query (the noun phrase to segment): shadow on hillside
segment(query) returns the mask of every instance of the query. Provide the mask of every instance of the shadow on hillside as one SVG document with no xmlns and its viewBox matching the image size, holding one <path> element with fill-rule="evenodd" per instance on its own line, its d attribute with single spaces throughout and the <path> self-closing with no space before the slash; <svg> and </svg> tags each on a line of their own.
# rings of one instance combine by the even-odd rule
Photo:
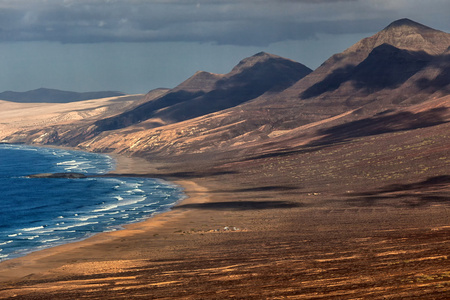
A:
<svg viewBox="0 0 450 300">
<path fill-rule="evenodd" d="M 260 192 L 277 191 L 279 192 L 297 190 L 301 188 L 294 186 L 261 186 L 263 187 L 258 187 L 241 189 L 237 189 L 229 191 L 230 192 Z"/>
<path fill-rule="evenodd" d="M 144 174 L 122 173 L 113 173 L 101 175 L 93 176 L 91 177 L 136 177 L 157 178 L 180 179 L 187 179 L 202 178 L 216 176 L 224 175 L 237 174 L 237 171 L 214 171 L 208 172 L 202 171 L 200 172 L 183 172 L 161 173 L 150 173 Z"/>
<path fill-rule="evenodd" d="M 251 161 L 260 159 L 271 158 L 277 157 L 277 158 L 291 155 L 296 154 L 302 154 L 314 152 L 318 151 L 326 147 L 323 145 L 316 146 L 314 145 L 310 145 L 312 146 L 307 146 L 300 148 L 293 149 L 277 150 L 276 152 L 272 152 L 264 154 L 246 157 L 240 161 Z"/>
<path fill-rule="evenodd" d="M 336 69 L 323 80 L 313 85 L 304 91 L 300 96 L 303 99 L 307 99 L 312 98 L 318 96 L 327 92 L 331 92 L 336 90 L 345 82 L 349 80 L 351 72 L 356 67 L 353 65 L 348 65 L 341 68 Z"/>
<path fill-rule="evenodd" d="M 97 132 L 113 130 L 127 127 L 148 119 L 152 117 L 157 111 L 166 109 L 171 106 L 204 95 L 205 93 L 201 91 L 197 92 L 179 91 L 175 92 L 172 92 L 152 101 L 146 102 L 133 109 L 109 118 L 102 119 L 95 122 Z"/>
<path fill-rule="evenodd" d="M 405 82 L 415 74 L 423 69 L 432 61 L 433 57 L 422 51 L 417 52 L 399 49 L 387 44 L 382 44 L 372 50 L 368 57 L 358 65 L 349 65 L 336 69 L 324 79 L 305 90 L 300 96 L 303 100 L 319 96 L 325 93 L 335 91 L 343 84 L 347 82 L 351 82 L 354 88 L 359 90 L 363 90 L 368 93 L 372 93 L 385 88 L 391 89 L 399 86 Z"/>
<path fill-rule="evenodd" d="M 389 206 L 398 206 L 419 207 L 428 205 L 434 203 L 450 203 L 450 196 L 449 192 L 450 188 L 450 175 L 443 175 L 432 177 L 420 182 L 408 184 L 397 184 L 387 186 L 378 190 L 367 192 L 350 194 L 357 198 L 347 200 L 347 203 L 356 206 L 373 206 L 381 204 L 385 204 Z"/>
<path fill-rule="evenodd" d="M 194 209 L 217 210 L 230 210 L 234 211 L 247 210 L 277 209 L 286 209 L 290 208 L 301 207 L 302 204 L 286 201 L 237 201 L 235 202 L 221 202 L 199 203 L 187 204 L 176 206 L 172 208 L 173 210 L 180 209 Z"/>
<path fill-rule="evenodd" d="M 343 124 L 321 130 L 316 134 L 323 137 L 308 144 L 301 148 L 293 149 L 280 150 L 276 152 L 259 155 L 243 159 L 242 161 L 248 161 L 267 158 L 288 156 L 294 154 L 301 154 L 315 152 L 333 144 L 344 143 L 356 138 L 376 135 L 416 129 L 434 126 L 448 122 L 446 119 L 448 108 L 444 107 L 439 107 L 427 111 L 421 112 L 415 114 L 411 112 L 402 112 L 386 115 L 377 115 L 373 117 L 363 119 Z"/>
<path fill-rule="evenodd" d="M 235 189 L 223 189 L 209 190 L 208 193 L 246 193 L 265 192 L 286 192 L 295 191 L 300 189 L 302 188 L 298 186 L 284 185 L 278 185 L 276 186 L 262 186 L 249 188 Z M 194 191 L 189 191 L 189 193 L 197 193 Z M 204 192 L 200 192 L 198 193 L 202 193 Z"/>
<path fill-rule="evenodd" d="M 448 108 L 444 107 L 436 108 L 427 111 L 421 112 L 415 114 L 411 112 L 403 112 L 387 115 L 380 115 L 339 125 L 319 131 L 317 135 L 324 135 L 324 137 L 307 145 L 310 146 L 319 146 L 343 142 L 356 138 L 394 132 L 403 131 L 433 126 L 446 123 L 445 115 L 447 114 Z"/>
<path fill-rule="evenodd" d="M 418 80 L 416 84 L 419 89 L 423 90 L 427 89 L 430 93 L 438 90 L 442 92 L 450 92 L 450 88 L 448 87 L 450 83 L 450 55 L 444 55 L 439 57 L 433 66 L 434 67 L 440 70 L 440 74 L 431 79 L 425 77 Z"/>
<path fill-rule="evenodd" d="M 263 62 L 255 63 L 251 68 L 247 68 L 230 77 L 226 77 L 217 81 L 215 85 L 214 89 L 205 94 L 179 103 L 166 108 L 166 109 L 155 113 L 153 117 L 168 119 L 172 121 L 177 122 L 186 120 L 230 108 L 246 102 L 262 95 L 267 92 L 281 91 L 287 88 L 311 72 L 307 67 L 282 59 L 273 58 Z"/>
</svg>

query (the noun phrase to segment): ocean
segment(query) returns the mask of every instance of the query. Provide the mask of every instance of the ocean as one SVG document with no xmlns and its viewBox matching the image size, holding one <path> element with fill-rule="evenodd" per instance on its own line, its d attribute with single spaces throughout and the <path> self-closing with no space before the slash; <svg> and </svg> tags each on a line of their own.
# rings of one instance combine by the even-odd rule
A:
<svg viewBox="0 0 450 300">
<path fill-rule="evenodd" d="M 46 173 L 73 172 L 89 175 L 104 174 L 115 169 L 115 161 L 107 155 L 61 149 L 45 148 L 22 145 L 0 144 L 0 261 L 22 256 L 34 251 L 84 239 L 97 233 L 118 230 L 123 225 L 140 221 L 167 210 L 184 197 L 183 190 L 178 186 L 162 180 L 149 178 L 97 177 L 90 177 L 78 179 L 50 178 L 26 178 L 29 174 Z"/>
</svg>

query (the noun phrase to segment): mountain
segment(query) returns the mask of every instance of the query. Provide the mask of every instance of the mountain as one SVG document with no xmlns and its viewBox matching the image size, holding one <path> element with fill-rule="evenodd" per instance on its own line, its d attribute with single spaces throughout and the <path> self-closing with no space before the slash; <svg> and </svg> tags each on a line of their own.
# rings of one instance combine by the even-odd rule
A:
<svg viewBox="0 0 450 300">
<path fill-rule="evenodd" d="M 215 112 L 242 104 L 265 94 L 278 93 L 313 71 L 302 64 L 271 54 L 262 52 L 243 60 L 229 73 L 224 75 L 213 74 L 206 72 L 198 72 L 165 95 L 158 99 L 145 103 L 133 110 L 114 117 L 97 122 L 96 126 L 99 131 L 119 129 L 150 119 L 155 120 L 150 126 L 155 127 L 178 122 Z"/>
<path fill-rule="evenodd" d="M 298 96 L 302 91 L 315 84 L 323 80 L 330 74 L 336 70 L 348 70 L 364 61 L 375 48 L 384 44 L 390 45 L 396 48 L 411 51 L 421 51 L 433 56 L 445 54 L 450 45 L 450 36 L 449 34 L 426 26 L 408 19 L 400 19 L 392 23 L 379 32 L 370 37 L 361 40 L 341 53 L 334 55 L 327 60 L 307 78 L 298 82 L 289 89 L 286 94 Z"/>
<path fill-rule="evenodd" d="M 395 47 L 412 51 L 423 51 L 433 55 L 437 55 L 441 54 L 447 50 L 450 39 L 448 33 L 443 32 L 405 18 L 393 22 L 381 31 L 373 36 L 364 39 L 357 43 L 353 46 L 346 50 L 343 54 L 359 52 L 365 53 L 369 52 L 381 44 L 389 44 Z"/>
<path fill-rule="evenodd" d="M 423 70 L 433 60 L 432 56 L 423 51 L 417 52 L 400 49 L 388 44 L 383 44 L 373 49 L 366 58 L 362 62 L 355 66 L 349 66 L 345 68 L 336 69 L 321 81 L 311 86 L 301 93 L 300 97 L 303 99 L 309 99 L 338 89 L 347 82 L 351 82 L 355 91 L 362 90 L 368 94 L 387 88 L 392 89 L 398 87 L 419 71 Z"/>
<path fill-rule="evenodd" d="M 425 101 L 431 97 L 436 92 L 447 90 L 450 40 L 450 34 L 425 26 L 407 19 L 403 19 L 394 22 L 373 36 L 363 39 L 343 52 L 332 56 L 313 72 L 274 97 L 260 97 L 248 104 L 246 109 L 254 111 L 261 107 L 275 112 L 269 116 L 271 124 L 281 124 L 277 127 L 282 130 L 293 128 L 342 114 L 349 110 L 358 109 L 353 118 L 368 116 L 382 110 L 394 109 Z"/>
<path fill-rule="evenodd" d="M 103 98 L 121 96 L 125 95 L 124 93 L 111 91 L 89 92 L 78 93 L 78 92 L 65 91 L 54 89 L 41 88 L 38 89 L 22 92 L 7 91 L 0 93 L 0 99 L 13 102 L 28 103 L 65 103 L 86 100 Z"/>
<path fill-rule="evenodd" d="M 374 117 L 380 115 L 393 116 L 389 122 L 394 122 L 396 113 L 407 112 L 409 107 L 424 103 L 447 96 L 450 90 L 450 58 L 449 54 L 450 34 L 435 30 L 407 19 L 403 19 L 392 23 L 375 35 L 362 40 L 341 53 L 334 55 L 317 69 L 287 87 L 265 89 L 254 93 L 249 97 L 239 99 L 239 94 L 246 95 L 242 87 L 253 86 L 250 82 L 257 62 L 263 57 L 270 58 L 269 54 L 260 54 L 243 61 L 228 74 L 220 75 L 198 73 L 183 83 L 181 87 L 156 100 L 144 104 L 135 110 L 118 116 L 134 116 L 141 108 L 144 112 L 126 127 L 123 122 L 119 126 L 107 127 L 105 121 L 96 122 L 99 129 L 120 129 L 113 132 L 114 138 L 107 132 L 100 133 L 94 142 L 81 143 L 83 147 L 92 147 L 99 151 L 115 149 L 122 152 L 165 155 L 237 150 L 247 152 L 266 151 L 276 151 L 280 145 L 287 147 L 303 145 L 325 133 L 328 128 L 347 123 L 353 126 L 359 126 L 358 120 L 370 120 L 369 124 L 375 127 L 386 119 Z M 446 101 L 440 111 L 431 111 L 429 115 L 437 118 L 439 124 L 446 121 Z M 233 103 L 234 106 L 216 106 L 214 110 L 209 110 L 212 99 L 222 103 Z M 264 81 L 264 75 L 255 80 L 257 86 Z M 407 122 L 404 118 L 398 118 L 398 123 Z M 399 124 L 397 128 L 410 128 L 406 125 Z M 267 64 L 260 74 L 272 73 L 265 71 Z M 160 122 L 156 127 L 154 123 L 158 117 Z M 197 84 L 206 78 L 205 85 Z M 224 87 L 230 88 L 226 94 Z M 431 123 L 424 121 L 424 126 Z M 416 122 L 414 127 L 421 127 Z"/>
<path fill-rule="evenodd" d="M 113 151 L 144 156 L 166 156 L 237 151 L 241 153 L 267 153 L 304 145 L 311 145 L 325 136 L 341 131 L 358 132 L 350 136 L 363 136 L 366 129 L 368 135 L 378 132 L 390 132 L 391 129 L 377 130 L 383 127 L 383 122 L 389 122 L 389 128 L 419 128 L 423 126 L 438 126 L 449 119 L 447 114 L 448 100 L 443 101 L 450 93 L 450 34 L 430 28 L 407 19 L 402 19 L 394 22 L 373 36 L 363 39 L 343 52 L 332 56 L 313 72 L 301 64 L 268 53 L 259 53 L 243 60 L 227 74 L 215 74 L 199 71 L 175 88 L 155 97 L 147 96 L 134 108 L 79 127 L 69 126 L 54 127 L 34 132 L 32 136 L 36 138 L 50 131 L 48 143 L 67 144 L 97 151 Z M 409 122 L 406 116 L 418 118 L 421 122 Z M 424 112 L 410 111 L 420 106 Z M 364 130 L 359 129 L 362 123 Z"/>
</svg>

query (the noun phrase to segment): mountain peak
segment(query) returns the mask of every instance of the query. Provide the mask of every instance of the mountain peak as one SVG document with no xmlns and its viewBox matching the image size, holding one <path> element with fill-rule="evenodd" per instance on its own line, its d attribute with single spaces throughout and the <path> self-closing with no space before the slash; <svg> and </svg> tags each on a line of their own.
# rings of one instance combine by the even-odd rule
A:
<svg viewBox="0 0 450 300">
<path fill-rule="evenodd" d="M 419 23 L 407 18 L 403 18 L 395 21 L 388 25 L 385 29 L 386 30 L 403 27 L 408 27 L 412 28 L 421 29 L 434 30 L 434 29 Z"/>
<path fill-rule="evenodd" d="M 177 91 L 182 90 L 192 92 L 204 91 L 205 92 L 209 91 L 214 88 L 216 82 L 225 75 L 220 74 L 216 74 L 204 71 L 197 71 L 194 75 L 190 77 L 186 80 L 173 89 L 173 91 Z"/>
<path fill-rule="evenodd" d="M 271 58 L 282 58 L 276 55 L 263 52 L 259 52 L 259 53 L 241 60 L 237 66 L 248 66 L 253 65 L 256 63 L 265 61 Z"/>
<path fill-rule="evenodd" d="M 342 53 L 345 55 L 358 53 L 360 62 L 375 48 L 383 44 L 388 44 L 400 49 L 403 49 L 413 51 L 423 51 L 433 55 L 439 55 L 445 52 L 450 45 L 450 34 L 426 26 L 406 18 L 404 18 L 393 22 L 381 31 L 370 37 L 364 39 L 354 45 Z"/>
<path fill-rule="evenodd" d="M 273 54 L 268 53 L 263 51 L 260 52 L 252 56 L 253 57 L 279 57 Z"/>
<path fill-rule="evenodd" d="M 259 53 L 241 60 L 232 70 L 229 74 L 226 75 L 230 76 L 239 73 L 246 69 L 252 68 L 259 64 L 265 63 L 271 61 L 277 61 L 281 62 L 282 61 L 286 63 L 289 62 L 296 64 L 301 64 L 286 58 L 280 57 L 280 56 L 264 52 L 259 52 Z"/>
</svg>

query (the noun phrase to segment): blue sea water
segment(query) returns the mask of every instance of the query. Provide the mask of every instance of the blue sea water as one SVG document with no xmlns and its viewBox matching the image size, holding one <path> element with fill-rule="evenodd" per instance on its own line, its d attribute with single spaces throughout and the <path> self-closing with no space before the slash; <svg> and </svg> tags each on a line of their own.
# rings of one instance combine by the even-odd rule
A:
<svg viewBox="0 0 450 300">
<path fill-rule="evenodd" d="M 184 196 L 181 188 L 168 182 L 156 179 L 144 178 L 132 178 L 92 177 L 80 179 L 40 178 L 26 178 L 27 175 L 39 173 L 74 172 L 90 175 L 103 174 L 114 169 L 115 161 L 107 155 L 60 149 L 44 148 L 21 145 L 0 144 L 0 261 L 24 255 L 30 252 L 66 243 L 84 239 L 96 233 L 117 230 L 123 225 L 143 220 L 155 214 L 166 211 Z"/>
</svg>

